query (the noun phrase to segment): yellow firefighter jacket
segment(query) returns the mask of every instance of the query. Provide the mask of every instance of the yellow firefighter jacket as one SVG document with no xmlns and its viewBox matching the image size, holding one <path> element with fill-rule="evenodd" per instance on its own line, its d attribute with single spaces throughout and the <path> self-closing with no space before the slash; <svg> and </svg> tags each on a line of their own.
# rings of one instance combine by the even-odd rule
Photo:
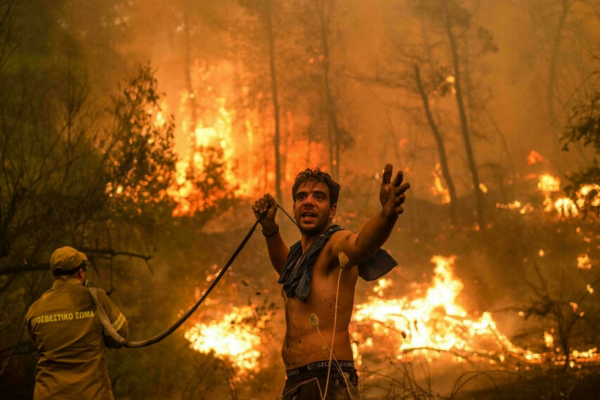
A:
<svg viewBox="0 0 600 400">
<path fill-rule="evenodd" d="M 110 348 L 112 339 L 106 339 L 103 333 L 103 328 L 97 314 L 96 306 L 90 293 L 77 279 L 70 278 L 66 280 L 57 279 L 50 290 L 44 293 L 29 309 L 26 317 L 27 329 L 37 348 L 39 359 L 36 370 L 36 380 L 34 400 L 51 399 L 114 399 L 108 373 L 105 341 Z M 115 330 L 126 339 L 128 331 L 127 321 L 114 303 L 103 290 L 98 289 L 98 297 Z"/>
</svg>

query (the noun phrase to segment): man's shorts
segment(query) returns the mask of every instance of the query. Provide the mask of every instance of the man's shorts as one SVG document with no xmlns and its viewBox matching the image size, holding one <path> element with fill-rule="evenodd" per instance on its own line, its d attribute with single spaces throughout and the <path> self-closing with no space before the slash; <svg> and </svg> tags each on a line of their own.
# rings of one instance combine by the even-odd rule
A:
<svg viewBox="0 0 600 400">
<path fill-rule="evenodd" d="M 315 362 L 295 369 L 287 370 L 286 373 L 288 378 L 283 392 L 282 400 L 320 400 L 325 393 L 325 389 L 327 385 L 327 395 L 326 400 L 359 400 L 360 396 L 358 390 L 358 377 L 353 361 L 337 361 L 333 360 L 332 362 L 328 385 L 327 384 L 327 375 L 329 367 L 329 361 L 325 361 Z"/>
</svg>

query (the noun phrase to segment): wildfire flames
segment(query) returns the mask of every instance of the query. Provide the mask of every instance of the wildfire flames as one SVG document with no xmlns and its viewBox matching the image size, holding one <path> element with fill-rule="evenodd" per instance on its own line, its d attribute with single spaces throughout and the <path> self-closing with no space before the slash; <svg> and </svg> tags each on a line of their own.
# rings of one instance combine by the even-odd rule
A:
<svg viewBox="0 0 600 400">
<path fill-rule="evenodd" d="M 538 188 L 545 196 L 544 205 L 544 211 L 549 212 L 556 211 L 561 218 L 577 217 L 582 209 L 586 207 L 598 208 L 600 205 L 600 185 L 596 184 L 589 184 L 581 186 L 575 193 L 575 200 L 567 197 L 554 198 L 552 194 L 560 192 L 560 179 L 547 174 L 539 177 Z"/>
<path fill-rule="evenodd" d="M 560 197 L 556 194 L 561 192 L 561 179 L 548 174 L 545 174 L 538 177 L 537 189 L 544 195 L 543 210 L 547 213 L 552 213 L 556 212 L 559 217 L 564 219 L 578 217 L 582 209 L 587 208 L 600 208 L 600 185 L 596 184 L 589 184 L 581 186 L 575 193 L 575 199 L 567 197 Z M 514 201 L 513 203 L 507 204 L 496 204 L 496 208 L 511 210 L 518 210 L 521 214 L 525 214 L 534 210 L 534 207 L 528 203 L 524 205 L 519 201 Z"/>
<path fill-rule="evenodd" d="M 209 122 L 197 121 L 193 127 L 191 122 L 184 118 L 181 134 L 187 137 L 187 152 L 176 165 L 176 182 L 168 191 L 169 196 L 176 202 L 177 206 L 173 212 L 173 216 L 188 216 L 215 206 L 222 198 L 261 196 L 275 180 L 275 168 L 272 151 L 273 135 L 262 121 L 260 110 L 252 108 L 252 102 L 246 98 L 244 102 L 246 107 L 242 124 L 233 108 L 229 108 L 225 97 L 216 98 L 216 110 Z M 294 119 L 289 111 L 281 120 L 286 129 L 282 129 L 280 151 L 280 167 L 282 171 L 282 182 L 288 182 L 294 179 L 298 171 L 305 169 L 310 160 L 315 160 L 318 164 L 322 164 L 326 151 L 323 143 L 307 141 L 304 137 L 294 137 Z M 182 109 L 184 109 L 190 95 L 186 93 L 182 96 Z M 258 93 L 257 103 L 262 97 L 262 93 Z M 298 151 L 286 151 L 293 146 Z"/>
<path fill-rule="evenodd" d="M 490 313 L 485 312 L 478 318 L 470 316 L 458 300 L 464 284 L 452 274 L 456 257 L 435 256 L 430 260 L 435 264 L 434 275 L 430 286 L 413 284 L 413 292 L 402 298 L 384 298 L 384 290 L 392 285 L 392 280 L 382 278 L 372 291 L 377 294 L 369 298 L 367 302 L 357 305 L 351 328 L 355 358 L 359 366 L 363 361 L 361 355 L 372 351 L 376 347 L 380 353 L 383 346 L 374 344 L 385 342 L 390 344 L 391 353 L 380 355 L 399 359 L 407 357 L 423 356 L 429 359 L 450 356 L 455 362 L 482 361 L 510 368 L 518 368 L 518 364 L 540 364 L 546 362 L 564 366 L 566 358 L 560 349 L 554 347 L 553 332 L 545 332 L 540 339 L 549 350 L 544 353 L 537 353 L 517 346 L 499 331 Z M 213 351 L 216 357 L 229 359 L 237 367 L 239 376 L 247 376 L 249 371 L 256 371 L 259 367 L 260 330 L 242 323 L 252 316 L 252 308 L 244 307 L 229 313 L 219 322 L 214 321 L 207 325 L 199 323 L 185 334 L 193 349 L 207 354 Z M 573 351 L 569 358 L 569 365 L 574 368 L 585 362 L 600 361 L 600 356 L 596 348 L 586 351 Z M 573 302 L 574 312 L 578 312 L 578 306 Z M 588 286 L 588 291 L 593 294 L 593 288 Z"/>
<path fill-rule="evenodd" d="M 453 275 L 455 257 L 434 256 L 431 261 L 436 265 L 431 285 L 427 287 L 414 283 L 412 293 L 402 298 L 386 298 L 384 293 L 394 282 L 383 278 L 374 289 L 376 295 L 368 298 L 367 302 L 356 305 L 356 313 L 351 328 L 356 361 L 361 365 L 361 354 L 368 354 L 380 341 L 388 341 L 393 352 L 381 356 L 399 359 L 421 356 L 431 359 L 449 355 L 454 361 L 461 362 L 479 360 L 508 367 L 517 363 L 538 364 L 545 362 L 563 365 L 568 361 L 571 367 L 590 360 L 600 361 L 595 348 L 588 351 L 573 351 L 568 358 L 554 344 L 553 332 L 545 332 L 540 339 L 549 351 L 539 354 L 517 346 L 499 331 L 491 313 L 485 312 L 478 316 L 470 316 L 459 300 L 464 284 Z M 215 204 L 221 196 L 251 196 L 258 188 L 257 161 L 246 157 L 246 173 L 253 176 L 242 177 L 243 173 L 235 171 L 236 163 L 256 147 L 257 126 L 250 108 L 244 124 L 246 137 L 245 153 L 236 151 L 233 129 L 234 112 L 226 107 L 226 98 L 218 98 L 218 110 L 211 126 L 205 126 L 200 121 L 190 130 L 184 120 L 183 131 L 189 131 L 189 153 L 177 164 L 176 181 L 167 193 L 178 203 L 173 215 L 191 215 Z M 231 362 L 236 370 L 237 380 L 261 369 L 260 358 L 261 335 L 265 321 L 249 324 L 251 320 L 256 321 L 252 308 L 247 306 L 233 309 L 218 321 L 197 324 L 184 334 L 194 350 Z M 559 178 L 546 174 L 538 176 L 537 189 L 544 195 L 543 208 L 544 212 L 556 212 L 560 218 L 576 218 L 585 206 L 600 207 L 600 185 L 587 185 L 580 188 L 573 198 L 559 197 L 561 182 Z M 450 200 L 448 191 L 442 184 L 440 167 L 438 163 L 433 173 L 434 181 L 433 194 L 447 204 Z M 509 204 L 496 204 L 497 208 L 517 211 L 521 214 L 532 213 L 534 206 L 515 201 Z M 209 164 L 214 161 L 222 166 L 221 177 L 225 186 L 221 185 L 208 172 Z M 583 253 L 577 260 L 578 269 L 590 269 L 592 265 L 588 255 Z M 540 162 L 541 157 L 533 151 L 528 160 L 529 164 Z M 573 313 L 584 316 L 577 303 L 571 303 Z M 294 159 L 290 156 L 286 170 L 296 168 Z M 263 181 L 272 179 L 265 163 Z M 287 114 L 289 132 L 293 130 L 292 116 Z M 479 186 L 484 194 L 489 191 L 483 184 Z M 593 295 L 593 288 L 588 284 L 588 292 Z"/>
<path fill-rule="evenodd" d="M 449 190 L 445 188 L 442 182 L 442 173 L 441 166 L 439 163 L 435 163 L 435 168 L 432 174 L 434 178 L 434 185 L 431 190 L 434 197 L 440 197 L 443 204 L 449 204 L 451 201 Z"/>
<path fill-rule="evenodd" d="M 232 312 L 224 316 L 221 321 L 212 321 L 208 324 L 199 323 L 184 333 L 184 337 L 191 343 L 191 348 L 205 354 L 213 353 L 218 359 L 227 359 L 233 363 L 242 376 L 249 372 L 258 370 L 260 353 L 258 349 L 261 343 L 260 328 L 251 326 L 243 322 L 253 318 L 253 310 L 249 306 L 234 308 Z"/>
<path fill-rule="evenodd" d="M 384 356 L 398 359 L 421 356 L 431 359 L 449 355 L 458 362 L 483 360 L 493 364 L 511 365 L 510 360 L 532 364 L 548 362 L 563 366 L 568 361 L 572 368 L 585 361 L 600 361 L 596 348 L 586 351 L 572 351 L 568 358 L 554 344 L 553 332 L 544 332 L 542 340 L 549 352 L 537 353 L 515 345 L 499 331 L 490 312 L 484 312 L 478 317 L 470 316 L 458 300 L 464 284 L 453 275 L 455 257 L 434 256 L 431 260 L 435 265 L 433 280 L 428 288 L 414 283 L 412 293 L 402 298 L 385 298 L 384 291 L 393 284 L 389 279 L 381 279 L 374 289 L 375 295 L 362 304 L 358 304 L 351 328 L 356 361 L 361 365 L 361 355 L 370 352 L 377 342 L 391 341 L 392 353 Z M 200 121 L 189 133 L 189 155 L 177 164 L 176 181 L 167 193 L 177 203 L 174 216 L 191 215 L 213 205 L 229 190 L 231 196 L 250 196 L 257 190 L 258 175 L 243 177 L 235 172 L 236 158 L 236 141 L 233 136 L 233 111 L 226 109 L 226 99 L 219 98 L 217 115 L 212 126 L 204 126 Z M 260 357 L 261 335 L 265 321 L 249 324 L 250 320 L 257 321 L 250 306 L 233 309 L 218 321 L 197 324 L 184 333 L 192 349 L 231 362 L 236 370 L 238 380 L 260 370 Z M 538 177 L 537 189 L 544 195 L 543 210 L 548 213 L 556 212 L 560 218 L 576 218 L 585 206 L 600 207 L 600 185 L 592 184 L 581 187 L 575 194 L 574 199 L 557 196 L 561 189 L 561 182 L 559 178 L 546 174 Z M 447 204 L 450 200 L 448 191 L 442 184 L 440 167 L 438 163 L 433 173 L 434 181 L 433 194 Z M 207 170 L 211 160 L 223 164 L 222 177 L 228 188 L 220 187 Z M 251 152 L 254 146 L 256 130 L 250 112 L 245 121 L 247 145 L 246 151 Z M 496 204 L 497 208 L 517 211 L 521 214 L 532 213 L 534 206 L 515 201 L 509 204 Z M 588 255 L 583 253 L 577 260 L 578 269 L 591 269 L 592 265 Z M 541 157 L 533 151 L 528 160 L 530 164 L 540 162 Z M 584 316 L 577 303 L 570 303 L 574 313 Z M 256 167 L 251 159 L 245 173 L 252 174 Z M 287 171 L 297 167 L 290 155 Z M 587 291 L 593 295 L 594 289 L 588 284 Z M 482 184 L 480 188 L 485 194 L 489 190 Z M 266 172 L 262 179 L 273 179 Z M 123 188 L 118 187 L 115 192 L 119 196 Z M 287 124 L 293 129 L 291 115 Z M 161 122 L 162 115 L 158 114 L 157 121 Z M 199 181 L 206 183 L 204 190 Z"/>
<path fill-rule="evenodd" d="M 431 286 L 425 289 L 414 283 L 414 293 L 401 299 L 381 299 L 381 287 L 374 288 L 379 297 L 373 297 L 366 303 L 358 305 L 355 317 L 357 328 L 353 336 L 358 349 L 362 353 L 367 351 L 379 340 L 390 340 L 396 343 L 392 356 L 398 359 L 408 356 L 423 355 L 429 359 L 440 357 L 444 354 L 449 354 L 457 362 L 485 360 L 493 364 L 502 363 L 509 365 L 511 359 L 532 364 L 539 364 L 546 361 L 559 365 L 564 364 L 566 357 L 560 354 L 558 349 L 553 349 L 553 333 L 544 332 L 544 339 L 547 347 L 557 351 L 545 353 L 536 353 L 516 346 L 504 335 L 500 333 L 490 313 L 484 312 L 480 318 L 469 317 L 467 311 L 457 302 L 464 285 L 452 275 L 455 257 L 434 256 L 431 260 L 436 265 Z M 572 367 L 581 362 L 600 359 L 595 348 L 585 352 L 573 351 L 569 359 Z M 361 355 L 355 355 L 359 363 Z"/>
<path fill-rule="evenodd" d="M 173 187 L 169 189 L 169 194 L 178 205 L 172 214 L 175 216 L 192 215 L 196 212 L 201 212 L 217 203 L 220 197 L 229 190 L 232 192 L 228 195 L 247 195 L 247 186 L 240 186 L 233 172 L 233 165 L 231 161 L 235 153 L 235 145 L 232 133 L 233 111 L 226 109 L 226 98 L 217 98 L 218 109 L 212 126 L 205 126 L 202 121 L 198 122 L 194 128 L 188 130 L 188 122 L 184 121 L 183 127 L 184 135 L 189 130 L 188 137 L 189 152 L 176 166 L 176 181 Z M 210 171 L 217 164 L 222 164 L 222 177 L 217 174 L 211 175 Z M 216 182 L 218 178 L 223 178 L 223 182 Z M 207 186 L 198 185 L 201 182 L 205 182 Z M 183 96 L 185 100 L 188 96 Z"/>
</svg>

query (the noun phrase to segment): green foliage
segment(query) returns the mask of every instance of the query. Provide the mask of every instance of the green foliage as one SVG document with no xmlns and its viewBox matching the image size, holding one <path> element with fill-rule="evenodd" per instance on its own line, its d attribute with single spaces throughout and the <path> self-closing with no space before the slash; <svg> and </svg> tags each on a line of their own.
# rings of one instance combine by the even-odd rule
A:
<svg viewBox="0 0 600 400">
<path fill-rule="evenodd" d="M 226 168 L 223 151 L 221 148 L 210 146 L 200 149 L 202 156 L 201 172 L 188 171 L 192 179 L 193 185 L 200 190 L 200 198 L 196 200 L 204 205 L 200 211 L 216 206 L 221 200 L 233 198 L 233 191 L 225 177 L 226 173 Z"/>
<path fill-rule="evenodd" d="M 586 147 L 591 145 L 596 153 L 596 155 L 600 154 L 600 90 L 594 90 L 592 94 L 584 101 L 574 107 L 562 138 L 563 144 L 563 150 L 568 151 L 570 146 L 576 142 L 580 142 Z"/>
<path fill-rule="evenodd" d="M 564 151 L 569 151 L 570 146 L 580 142 L 585 147 L 591 147 L 594 152 L 594 156 L 591 165 L 581 168 L 567 177 L 570 183 L 564 190 L 573 198 L 578 198 L 583 201 L 583 205 L 579 205 L 587 215 L 590 210 L 595 211 L 597 214 L 600 210 L 597 204 L 597 200 L 600 196 L 598 189 L 598 185 L 600 185 L 600 167 L 599 163 L 600 149 L 600 90 L 595 89 L 588 98 L 584 100 L 574 107 L 568 123 L 561 138 Z M 589 185 L 593 189 L 582 193 L 581 188 Z"/>
<path fill-rule="evenodd" d="M 598 159 L 596 157 L 593 161 L 591 166 L 580 170 L 569 175 L 568 178 L 571 183 L 563 189 L 572 197 L 575 196 L 577 191 L 583 186 L 588 185 L 599 184 L 600 180 L 600 167 Z M 598 196 L 598 190 L 594 189 L 587 193 L 585 197 L 586 202 L 590 203 L 594 198 Z"/>
<path fill-rule="evenodd" d="M 49 81 L 44 77 L 30 73 L 17 77 L 9 75 L 4 85 L 6 95 L 0 98 L 0 301 L 13 307 L 2 307 L 0 330 L 12 332 L 0 339 L 0 352 L 11 347 L 26 310 L 51 283 L 47 261 L 54 248 L 69 244 L 88 253 L 92 266 L 88 273 L 91 278 L 100 278 L 103 270 L 110 269 L 112 287 L 113 258 L 122 251 L 132 256 L 142 252 L 149 237 L 139 227 L 155 226 L 155 221 L 166 211 L 170 217 L 171 203 L 165 200 L 164 193 L 171 182 L 176 159 L 172 151 L 173 120 L 157 125 L 148 111 L 158 112 L 156 83 L 150 67 L 140 67 L 127 83 L 121 95 L 116 97 L 112 108 L 103 111 L 91 101 L 91 90 L 84 74 L 74 69 L 67 69 L 60 79 Z M 120 196 L 106 189 L 112 185 L 122 185 L 127 196 Z M 101 129 L 103 121 L 109 121 L 113 124 Z M 135 213 L 136 220 L 131 223 L 130 216 Z M 45 271 L 33 275 L 28 271 Z M 114 263 L 117 268 L 124 264 Z"/>
<path fill-rule="evenodd" d="M 4 98 L 0 113 L 0 145 L 3 150 L 1 155 L 0 176 L 4 190 L 0 193 L 0 240 L 3 258 L 9 256 L 15 248 L 17 252 L 6 263 L 10 264 L 22 259 L 43 262 L 52 249 L 64 243 L 71 243 L 77 246 L 91 247 L 91 238 L 97 243 L 98 238 L 94 231 L 108 219 L 108 215 L 135 215 L 145 224 L 154 218 L 156 203 L 166 203 L 165 193 L 172 180 L 176 156 L 172 153 L 173 125 L 172 119 L 156 125 L 149 111 L 158 112 L 156 82 L 149 67 L 140 67 L 114 102 L 114 107 L 107 112 L 112 124 L 100 134 L 99 126 L 103 116 L 90 102 L 90 90 L 84 75 L 70 70 L 62 82 L 52 85 L 41 86 L 34 92 L 28 81 L 12 86 L 15 91 L 22 90 L 22 97 L 15 95 Z M 26 79 L 35 80 L 35 76 L 27 75 Z"/>
<path fill-rule="evenodd" d="M 126 215 L 138 216 L 159 204 L 168 204 L 167 190 L 173 183 L 176 159 L 173 149 L 174 131 L 175 126 L 172 115 L 163 120 L 159 103 L 161 95 L 157 91 L 157 83 L 150 65 L 139 66 L 135 72 L 123 82 L 119 95 L 114 98 L 109 111 L 112 115 L 111 125 L 105 129 L 105 136 L 109 139 L 103 142 L 107 168 L 108 182 L 106 190 L 109 196 L 116 199 L 120 210 Z"/>
<path fill-rule="evenodd" d="M 67 226 L 72 222 L 85 220 L 94 213 L 99 199 L 94 178 L 85 180 L 85 176 L 93 176 L 97 165 L 92 142 L 87 133 L 93 117 L 88 105 L 89 90 L 83 76 L 69 71 L 64 82 L 53 85 L 40 85 L 34 96 L 32 90 L 36 77 L 29 75 L 24 77 L 25 82 L 17 82 L 3 99 L 0 112 L 0 145 L 2 150 L 0 169 L 3 189 L 0 195 L 0 209 L 2 209 L 0 239 L 4 250 L 1 256 L 9 256 L 11 247 L 16 246 L 22 254 L 18 258 L 29 258 L 31 249 L 43 243 L 53 244 L 67 233 Z"/>
</svg>

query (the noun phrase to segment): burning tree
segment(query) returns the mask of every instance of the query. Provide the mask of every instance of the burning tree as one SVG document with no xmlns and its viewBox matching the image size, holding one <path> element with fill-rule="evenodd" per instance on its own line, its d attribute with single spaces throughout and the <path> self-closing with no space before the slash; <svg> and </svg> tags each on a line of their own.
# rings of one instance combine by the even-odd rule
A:
<svg viewBox="0 0 600 400">
<path fill-rule="evenodd" d="M 173 152 L 174 126 L 173 116 L 164 117 L 159 106 L 160 94 L 157 90 L 157 83 L 150 65 L 139 66 L 135 73 L 125 81 L 120 89 L 121 93 L 115 97 L 109 111 L 113 118 L 109 125 L 99 139 L 100 150 L 108 167 L 106 191 L 109 197 L 119 201 L 122 212 L 132 218 L 143 213 L 147 215 L 149 208 L 164 205 L 169 206 L 170 201 L 167 195 L 167 189 L 173 184 L 176 157 Z"/>
</svg>

